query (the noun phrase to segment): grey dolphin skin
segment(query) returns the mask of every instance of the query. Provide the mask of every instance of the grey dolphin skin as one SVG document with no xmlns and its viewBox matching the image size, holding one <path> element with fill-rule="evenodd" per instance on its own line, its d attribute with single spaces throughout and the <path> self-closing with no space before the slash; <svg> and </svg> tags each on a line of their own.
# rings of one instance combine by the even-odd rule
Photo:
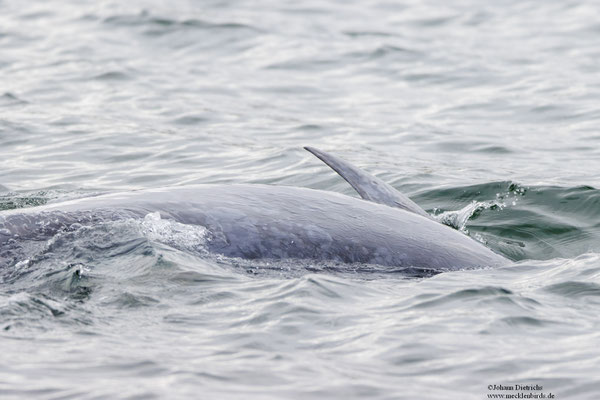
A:
<svg viewBox="0 0 600 400">
<path fill-rule="evenodd" d="M 338 263 L 374 264 L 395 270 L 410 269 L 426 269 L 440 272 L 459 269 L 497 266 L 509 263 L 507 259 L 495 253 L 480 243 L 457 231 L 433 220 L 415 203 L 379 179 L 328 153 L 309 147 L 308 150 L 334 169 L 356 189 L 362 199 L 326 191 L 295 187 L 264 185 L 195 185 L 116 193 L 36 207 L 0 212 L 0 267 L 19 262 L 19 241 L 26 240 L 40 242 L 48 240 L 59 232 L 73 230 L 84 225 L 131 218 L 143 218 L 150 213 L 160 213 L 160 218 L 205 227 L 207 231 L 206 249 L 211 253 L 246 259 L 331 261 Z"/>
</svg>

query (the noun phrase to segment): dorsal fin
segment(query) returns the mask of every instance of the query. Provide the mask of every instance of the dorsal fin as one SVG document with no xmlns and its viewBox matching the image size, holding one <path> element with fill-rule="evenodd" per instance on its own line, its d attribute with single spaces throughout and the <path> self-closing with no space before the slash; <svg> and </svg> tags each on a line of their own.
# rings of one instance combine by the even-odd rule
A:
<svg viewBox="0 0 600 400">
<path fill-rule="evenodd" d="M 351 185 L 359 194 L 363 199 L 393 207 L 400 208 L 430 218 L 430 216 L 420 207 L 406 196 L 401 193 L 380 179 L 356 167 L 340 158 L 309 146 L 303 148 L 310 152 L 321 160 L 335 171 Z"/>
</svg>

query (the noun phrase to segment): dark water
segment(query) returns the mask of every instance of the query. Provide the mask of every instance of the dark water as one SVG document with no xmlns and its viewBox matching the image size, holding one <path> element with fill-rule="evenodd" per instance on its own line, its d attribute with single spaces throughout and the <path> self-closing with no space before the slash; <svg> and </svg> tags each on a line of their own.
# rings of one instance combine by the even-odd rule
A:
<svg viewBox="0 0 600 400">
<path fill-rule="evenodd" d="M 256 398 L 485 399 L 490 393 L 518 394 L 519 390 L 488 390 L 488 385 L 539 385 L 544 388 L 520 393 L 553 394 L 559 399 L 595 399 L 599 397 L 600 213 L 600 85 L 599 6 L 595 2 L 555 1 L 444 2 L 438 1 L 261 2 L 239 1 L 98 1 L 24 2 L 0 0 L 0 210 L 28 207 L 110 191 L 203 183 L 262 183 L 311 187 L 354 195 L 345 182 L 301 149 L 306 144 L 332 151 L 385 180 L 408 195 L 435 216 L 515 261 L 504 269 L 451 272 L 420 280 L 382 272 L 337 273 L 326 265 L 266 264 L 205 257 L 190 251 L 200 234 L 196 228 L 154 218 L 107 223 L 57 236 L 0 275 L 0 398 Z"/>
</svg>

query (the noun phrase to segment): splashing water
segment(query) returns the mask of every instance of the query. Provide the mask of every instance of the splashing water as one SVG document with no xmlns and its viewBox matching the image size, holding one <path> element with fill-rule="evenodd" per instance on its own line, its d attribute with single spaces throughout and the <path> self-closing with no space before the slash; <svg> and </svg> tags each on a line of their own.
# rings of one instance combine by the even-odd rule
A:
<svg viewBox="0 0 600 400">
<path fill-rule="evenodd" d="M 143 220 L 139 222 L 134 220 L 137 225 L 139 223 L 140 232 L 149 240 L 155 241 L 183 250 L 198 252 L 205 255 L 207 252 L 205 245 L 207 241 L 207 229 L 201 226 L 184 224 L 174 221 L 162 219 L 159 212 L 148 213 Z"/>
<path fill-rule="evenodd" d="M 502 210 L 510 206 L 517 206 L 518 196 L 524 196 L 527 190 L 525 188 L 515 184 L 510 184 L 506 193 L 496 193 L 496 200 L 481 201 L 473 200 L 461 209 L 453 211 L 446 211 L 440 212 L 439 209 L 434 209 L 434 218 L 439 222 L 454 228 L 468 235 L 469 231 L 466 227 L 469 220 L 478 216 L 483 210 Z M 480 241 L 485 242 L 481 236 L 477 234 L 473 236 Z"/>
<path fill-rule="evenodd" d="M 304 265 L 309 273 L 294 275 L 297 265 L 284 262 L 261 263 L 203 256 L 203 228 L 182 226 L 159 215 L 70 228 L 50 242 L 15 243 L 24 256 L 0 272 L 0 390 L 2 397 L 102 399 L 164 398 L 267 399 L 480 399 L 496 395 L 487 389 L 490 384 L 539 384 L 559 400 L 599 399 L 600 285 L 600 165 L 598 43 L 598 6 L 592 1 L 362 1 L 262 2 L 173 0 L 39 1 L 0 0 L 0 185 L 0 211 L 66 200 L 82 194 L 203 183 L 283 184 L 354 194 L 345 182 L 300 149 L 307 144 L 332 151 L 392 184 L 441 220 L 517 262 L 501 269 L 457 271 L 419 280 L 382 272 L 338 274 L 335 264 Z"/>
</svg>

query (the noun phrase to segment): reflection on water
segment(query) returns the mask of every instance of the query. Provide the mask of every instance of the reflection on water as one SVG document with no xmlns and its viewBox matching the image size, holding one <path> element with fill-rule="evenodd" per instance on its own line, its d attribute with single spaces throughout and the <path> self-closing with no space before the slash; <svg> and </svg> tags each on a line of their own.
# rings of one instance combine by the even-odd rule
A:
<svg viewBox="0 0 600 400">
<path fill-rule="evenodd" d="M 192 250 L 203 234 L 149 216 L 144 221 L 71 232 L 21 252 L 38 256 L 20 260 L 0 274 L 0 315 L 3 395 L 19 398 L 165 398 L 202 396 L 220 398 L 483 398 L 490 384 L 538 384 L 561 399 L 597 399 L 599 240 L 599 148 L 598 8 L 594 3 L 509 1 L 485 4 L 469 0 L 452 4 L 436 1 L 273 2 L 221 1 L 69 1 L 53 2 L 1 0 L 0 17 L 0 210 L 29 207 L 112 191 L 203 183 L 263 183 L 311 187 L 354 195 L 348 185 L 302 149 L 306 144 L 333 151 L 402 190 L 437 218 L 518 262 L 506 269 L 450 272 L 426 279 L 362 270 L 339 272 L 331 265 L 264 264 L 204 257 Z"/>
</svg>

